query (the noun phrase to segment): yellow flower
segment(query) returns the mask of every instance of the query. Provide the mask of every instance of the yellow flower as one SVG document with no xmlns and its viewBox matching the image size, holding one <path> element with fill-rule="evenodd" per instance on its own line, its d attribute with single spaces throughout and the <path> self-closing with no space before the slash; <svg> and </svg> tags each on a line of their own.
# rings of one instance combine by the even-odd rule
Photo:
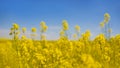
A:
<svg viewBox="0 0 120 68">
<path fill-rule="evenodd" d="M 98 35 L 95 39 L 95 43 L 96 42 L 100 44 L 105 44 L 106 40 L 104 34 L 102 34 Z"/>
<path fill-rule="evenodd" d="M 105 52 L 109 51 L 111 49 L 108 47 L 104 47 Z"/>
<path fill-rule="evenodd" d="M 38 62 L 34 59 L 33 58 L 32 63 L 33 65 L 37 63 Z"/>
<path fill-rule="evenodd" d="M 46 32 L 46 31 L 48 28 L 49 27 L 45 25 L 43 28 L 43 31 Z"/>
<path fill-rule="evenodd" d="M 15 23 L 13 25 L 13 29 L 18 30 L 19 29 L 19 25 Z"/>
<path fill-rule="evenodd" d="M 40 24 L 41 28 L 41 32 L 47 32 L 45 31 L 49 28 L 48 27 L 44 21 L 43 20 Z"/>
<path fill-rule="evenodd" d="M 104 55 L 104 59 L 108 62 L 110 61 L 110 57 L 106 55 Z"/>
<path fill-rule="evenodd" d="M 68 30 L 69 28 L 69 26 L 66 20 L 63 20 L 62 24 L 63 28 L 63 30 Z"/>
<path fill-rule="evenodd" d="M 80 29 L 80 26 L 76 25 L 75 27 L 76 31 L 78 31 L 79 33 Z"/>
<path fill-rule="evenodd" d="M 86 36 L 86 37 L 90 37 L 91 35 L 91 34 L 90 30 L 88 30 L 85 32 Z"/>
<path fill-rule="evenodd" d="M 105 13 L 104 16 L 104 22 L 107 23 L 108 23 L 109 19 L 110 19 L 110 15 L 107 13 Z"/>
<path fill-rule="evenodd" d="M 26 28 L 24 26 L 22 29 L 23 34 L 26 30 Z"/>
<path fill-rule="evenodd" d="M 109 18 L 110 18 L 110 16 L 107 12 L 106 14 L 105 12 L 104 17 Z"/>
<path fill-rule="evenodd" d="M 82 54 L 81 59 L 83 62 L 83 63 L 87 64 L 91 64 L 94 63 L 94 60 L 91 55 L 87 54 Z"/>
<path fill-rule="evenodd" d="M 44 21 L 41 21 L 40 24 L 41 28 L 42 27 L 46 25 Z"/>
<path fill-rule="evenodd" d="M 36 28 L 34 27 L 30 30 L 32 30 L 32 32 L 36 32 Z"/>
<path fill-rule="evenodd" d="M 26 39 L 26 36 L 22 36 L 21 39 Z"/>
</svg>

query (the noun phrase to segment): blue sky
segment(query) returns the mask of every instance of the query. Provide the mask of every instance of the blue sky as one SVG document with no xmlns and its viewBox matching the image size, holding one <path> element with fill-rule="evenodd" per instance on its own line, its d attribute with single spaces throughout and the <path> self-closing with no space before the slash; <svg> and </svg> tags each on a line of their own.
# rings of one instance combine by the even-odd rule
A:
<svg viewBox="0 0 120 68">
<path fill-rule="evenodd" d="M 94 37 L 101 32 L 100 31 L 99 23 L 103 21 L 104 17 L 105 16 L 103 16 L 106 12 L 110 14 L 111 17 L 110 22 L 109 22 L 113 31 L 112 35 L 114 35 L 120 33 L 120 13 L 120 0 L 0 0 L 0 37 L 9 37 L 9 30 L 13 23 L 17 23 L 20 25 L 21 29 L 22 27 L 26 27 L 27 29 L 27 35 L 29 36 L 31 32 L 30 31 L 32 27 L 36 27 L 38 30 L 38 35 L 39 33 L 39 24 L 41 21 L 45 21 L 49 28 L 46 34 L 48 39 L 57 39 L 59 35 L 59 32 L 62 26 L 61 27 L 62 20 L 67 20 L 69 24 L 70 29 L 69 32 L 71 34 L 75 33 L 74 28 L 75 25 L 79 25 L 81 28 L 81 33 L 85 32 L 88 28 L 91 31 L 92 35 L 92 37 Z"/>
</svg>

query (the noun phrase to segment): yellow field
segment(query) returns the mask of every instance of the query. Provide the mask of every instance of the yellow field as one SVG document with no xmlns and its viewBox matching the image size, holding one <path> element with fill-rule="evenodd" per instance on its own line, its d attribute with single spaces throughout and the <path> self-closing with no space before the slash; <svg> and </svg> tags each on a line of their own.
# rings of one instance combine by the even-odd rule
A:
<svg viewBox="0 0 120 68">
<path fill-rule="evenodd" d="M 61 39 L 54 41 L 49 41 L 45 40 L 41 41 L 37 41 L 28 39 L 14 40 L 13 41 L 9 40 L 0 40 L 0 68 L 120 68 L 120 35 L 116 35 L 116 36 L 112 38 L 108 41 L 103 37 L 105 36 L 101 34 L 98 36 L 93 40 L 89 40 L 89 38 L 82 38 L 79 40 L 73 41 L 69 41 L 71 40 L 61 38 Z"/>
<path fill-rule="evenodd" d="M 10 35 L 12 40 L 4 39 L 0 39 L 0 68 L 120 68 L 120 34 L 117 35 L 113 37 L 111 37 L 111 33 L 112 31 L 108 26 L 109 23 L 108 22 L 110 17 L 108 13 L 104 14 L 105 20 L 101 23 L 100 24 L 102 32 L 92 40 L 90 39 L 91 33 L 88 29 L 84 34 L 80 34 L 80 28 L 77 24 L 75 27 L 75 29 L 76 33 L 73 36 L 74 39 L 72 40 L 69 39 L 69 35 L 67 32 L 68 28 L 69 30 L 69 25 L 65 19 L 62 23 L 62 28 L 60 32 L 60 36 L 58 40 L 52 41 L 47 40 L 45 34 L 46 30 L 47 32 L 48 27 L 44 21 L 43 20 L 40 24 L 40 40 L 36 40 L 36 37 L 35 39 L 37 29 L 34 26 L 31 30 L 31 39 L 28 39 L 25 33 L 26 32 L 26 28 L 24 26 L 22 29 L 22 34 L 21 32 L 22 37 L 20 39 L 19 36 L 19 25 L 15 23 L 12 27 L 9 35 Z"/>
</svg>

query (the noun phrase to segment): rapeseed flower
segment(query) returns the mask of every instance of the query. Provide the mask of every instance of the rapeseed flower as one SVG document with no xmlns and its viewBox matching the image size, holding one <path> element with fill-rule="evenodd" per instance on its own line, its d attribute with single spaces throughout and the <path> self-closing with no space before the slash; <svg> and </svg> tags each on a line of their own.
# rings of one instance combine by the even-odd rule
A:
<svg viewBox="0 0 120 68">
<path fill-rule="evenodd" d="M 26 32 L 26 28 L 24 26 L 22 29 L 23 34 L 24 33 Z"/>
<path fill-rule="evenodd" d="M 19 25 L 15 23 L 13 25 L 13 29 L 18 30 L 19 29 Z"/>
<path fill-rule="evenodd" d="M 36 28 L 34 26 L 31 30 L 32 32 L 36 32 Z"/>
<path fill-rule="evenodd" d="M 62 23 L 63 29 L 64 31 L 65 29 L 65 31 L 69 29 L 69 26 L 67 21 L 65 20 L 64 19 Z"/>
</svg>

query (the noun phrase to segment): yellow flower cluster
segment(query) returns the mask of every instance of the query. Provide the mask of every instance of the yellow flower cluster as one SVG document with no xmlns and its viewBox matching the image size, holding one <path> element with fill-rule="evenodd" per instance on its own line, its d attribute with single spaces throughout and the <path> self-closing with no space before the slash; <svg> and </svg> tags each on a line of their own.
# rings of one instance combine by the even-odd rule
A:
<svg viewBox="0 0 120 68">
<path fill-rule="evenodd" d="M 23 34 L 24 33 L 26 32 L 26 28 L 24 26 L 22 29 Z"/>
<path fill-rule="evenodd" d="M 18 35 L 20 34 L 19 27 L 19 25 L 15 23 L 11 26 L 13 27 L 9 30 L 11 30 L 9 34 L 9 35 L 13 36 L 13 39 L 16 40 L 18 39 Z"/>
<path fill-rule="evenodd" d="M 43 20 L 40 24 L 41 28 L 41 32 L 47 32 L 45 31 L 49 28 L 48 27 Z"/>
<path fill-rule="evenodd" d="M 13 29 L 18 30 L 19 29 L 19 25 L 15 23 L 13 25 Z"/>
<path fill-rule="evenodd" d="M 79 33 L 80 29 L 80 26 L 76 25 L 75 27 L 76 31 L 78 31 Z"/>
<path fill-rule="evenodd" d="M 64 31 L 65 29 L 65 31 L 69 29 L 69 26 L 66 20 L 63 20 L 62 24 L 63 28 Z"/>
<path fill-rule="evenodd" d="M 41 41 L 36 41 L 29 39 L 28 39 L 24 36 L 22 36 L 22 39 L 14 42 L 13 41 L 5 40 L 0 40 L 0 62 L 3 62 L 1 63 L 0 64 L 0 68 L 6 68 L 4 67 L 15 68 L 119 68 L 120 66 L 120 58 L 119 60 L 120 55 L 119 50 L 120 46 L 120 35 L 116 35 L 116 36 L 111 38 L 110 40 L 106 40 L 106 39 L 103 34 L 99 34 L 94 40 L 87 39 L 73 40 L 61 39 L 54 41 L 43 40 Z M 90 36 L 89 31 L 87 31 L 86 30 L 85 35 Z M 83 38 L 82 36 L 81 38 Z"/>
<path fill-rule="evenodd" d="M 101 30 L 103 34 L 104 34 L 107 39 L 109 39 L 111 35 L 112 31 L 111 26 L 110 28 L 110 23 L 108 23 L 110 19 L 110 15 L 107 13 L 104 14 L 104 18 L 103 22 L 100 23 Z"/>
<path fill-rule="evenodd" d="M 41 35 L 40 33 L 41 40 L 46 40 L 46 37 L 44 33 L 47 31 L 48 27 L 44 21 L 40 22 L 41 31 L 40 29 Z"/>
<path fill-rule="evenodd" d="M 36 32 L 36 28 L 34 26 L 31 30 L 32 32 Z"/>
<path fill-rule="evenodd" d="M 26 28 L 24 27 L 23 26 L 22 31 L 24 35 L 21 36 L 21 39 L 19 39 L 19 25 L 17 24 L 13 24 L 10 34 L 13 38 L 12 40 L 6 39 L 0 39 L 0 68 L 120 68 L 120 34 L 117 35 L 108 39 L 106 38 L 104 34 L 100 34 L 97 36 L 92 40 L 90 39 L 91 35 L 91 34 L 90 30 L 88 30 L 79 37 L 80 33 L 80 26 L 76 25 L 74 30 L 78 31 L 73 35 L 75 39 L 73 40 L 69 39 L 68 35 L 70 34 L 67 32 L 69 28 L 68 22 L 65 20 L 63 20 L 62 25 L 62 29 L 60 32 L 60 39 L 56 40 L 47 40 L 45 35 L 44 33 L 48 28 L 44 21 L 43 20 L 40 24 L 41 32 L 40 30 L 41 34 L 40 33 L 41 40 L 35 40 L 34 38 L 36 34 L 37 29 L 34 27 L 31 29 L 32 33 L 32 39 L 28 39 L 26 35 L 25 36 Z M 105 20 L 108 21 L 110 17 L 109 14 L 105 14 Z M 100 24 L 102 28 L 103 27 L 105 23 L 101 22 L 103 23 Z M 111 28 L 108 32 L 112 32 Z"/>
<path fill-rule="evenodd" d="M 105 13 L 104 16 L 104 22 L 107 23 L 108 23 L 109 19 L 110 19 L 110 15 L 107 13 Z"/>
</svg>

